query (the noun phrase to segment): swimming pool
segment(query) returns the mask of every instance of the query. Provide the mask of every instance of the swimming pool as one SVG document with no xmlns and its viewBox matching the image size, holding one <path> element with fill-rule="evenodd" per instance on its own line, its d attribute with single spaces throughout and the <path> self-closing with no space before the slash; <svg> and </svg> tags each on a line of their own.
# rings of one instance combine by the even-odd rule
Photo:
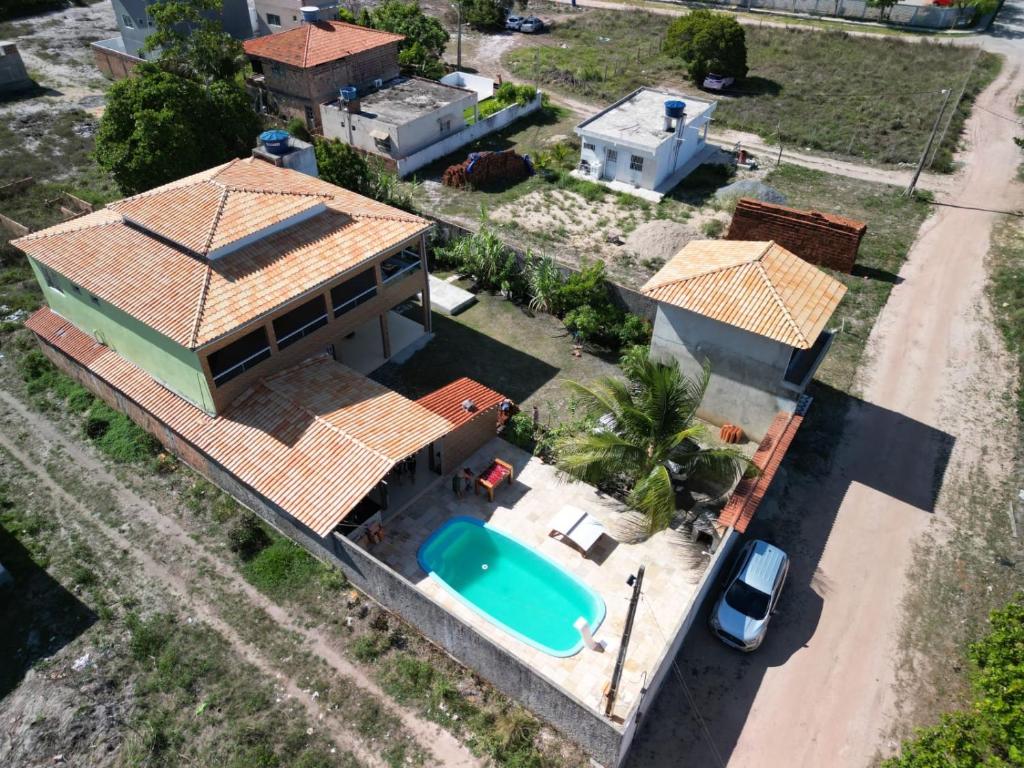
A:
<svg viewBox="0 0 1024 768">
<path fill-rule="evenodd" d="M 595 632 L 604 618 L 606 609 L 603 599 L 581 581 L 544 556 L 477 519 L 462 516 L 451 519 L 431 535 L 418 551 L 418 561 L 423 570 L 468 606 L 499 627 L 533 647 L 555 656 L 568 657 L 582 649 L 582 639 L 574 624 L 579 617 L 585 618 Z"/>
</svg>

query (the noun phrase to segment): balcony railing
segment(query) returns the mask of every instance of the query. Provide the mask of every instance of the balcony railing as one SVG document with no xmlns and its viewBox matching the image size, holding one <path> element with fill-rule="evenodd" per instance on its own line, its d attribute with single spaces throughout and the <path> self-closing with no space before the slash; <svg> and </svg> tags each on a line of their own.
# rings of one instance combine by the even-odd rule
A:
<svg viewBox="0 0 1024 768">
<path fill-rule="evenodd" d="M 386 260 L 381 264 L 381 268 L 383 276 L 383 283 L 386 284 L 393 282 L 401 277 L 421 268 L 421 260 L 420 255 L 408 250 L 403 250 L 402 252 Z"/>
<path fill-rule="evenodd" d="M 271 355 L 270 347 L 268 346 L 241 361 L 218 373 L 213 375 L 213 381 L 218 386 L 228 381 L 238 375 L 250 369 L 259 363 L 269 358 Z"/>
<path fill-rule="evenodd" d="M 374 285 L 353 297 L 333 307 L 334 318 L 336 318 L 349 311 L 357 306 L 370 300 L 376 296 L 378 288 Z"/>
<path fill-rule="evenodd" d="M 277 339 L 277 345 L 280 350 L 327 324 L 327 314 L 325 313 L 315 319 L 305 324 L 299 328 Z"/>
</svg>

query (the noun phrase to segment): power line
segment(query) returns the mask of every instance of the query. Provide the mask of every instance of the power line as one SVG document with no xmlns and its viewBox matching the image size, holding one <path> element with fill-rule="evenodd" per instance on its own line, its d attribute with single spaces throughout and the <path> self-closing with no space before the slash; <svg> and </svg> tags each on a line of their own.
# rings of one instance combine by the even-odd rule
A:
<svg viewBox="0 0 1024 768">
<path fill-rule="evenodd" d="M 704 718 L 700 711 L 695 698 L 689 688 L 674 657 L 672 663 L 672 668 L 681 686 L 688 701 L 690 708 L 702 731 L 704 737 L 719 768 L 726 768 L 726 764 L 716 745 Z M 641 598 L 651 615 L 654 624 L 666 645 L 670 642 L 661 627 L 654 610 L 647 600 L 646 595 L 641 594 Z"/>
</svg>

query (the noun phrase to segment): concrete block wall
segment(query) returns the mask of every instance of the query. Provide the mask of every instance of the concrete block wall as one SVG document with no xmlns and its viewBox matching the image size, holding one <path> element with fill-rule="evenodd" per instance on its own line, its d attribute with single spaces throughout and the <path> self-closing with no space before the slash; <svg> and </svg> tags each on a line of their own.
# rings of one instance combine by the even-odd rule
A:
<svg viewBox="0 0 1024 768">
<path fill-rule="evenodd" d="M 282 509 L 236 479 L 231 473 L 109 384 L 42 339 L 38 340 L 45 355 L 59 368 L 110 405 L 123 412 L 156 437 L 171 453 L 323 562 L 340 569 L 355 586 L 386 609 L 402 618 L 460 663 L 473 670 L 505 694 L 513 698 L 588 751 L 599 763 L 610 768 L 617 766 L 628 751 L 622 727 L 610 721 L 565 690 L 471 628 L 371 554 L 339 534 L 322 538 L 296 521 Z"/>
<path fill-rule="evenodd" d="M 0 92 L 12 92 L 31 88 L 34 84 L 28 75 L 19 52 L 15 43 L 3 43 L 0 47 Z"/>
<path fill-rule="evenodd" d="M 848 273 L 852 271 L 867 225 L 862 222 L 836 215 L 796 209 L 743 197 L 738 202 L 726 238 L 730 240 L 773 240 L 809 263 Z"/>
</svg>

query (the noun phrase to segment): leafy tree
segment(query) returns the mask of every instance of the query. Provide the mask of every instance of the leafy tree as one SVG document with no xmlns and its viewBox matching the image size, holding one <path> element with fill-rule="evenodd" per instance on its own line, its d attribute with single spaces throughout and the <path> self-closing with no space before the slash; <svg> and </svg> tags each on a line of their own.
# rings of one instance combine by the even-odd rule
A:
<svg viewBox="0 0 1024 768">
<path fill-rule="evenodd" d="M 747 55 L 744 29 L 733 16 L 701 9 L 693 11 L 671 23 L 668 27 L 664 46 L 667 53 L 682 60 L 687 67 L 689 76 L 697 84 L 701 84 L 709 72 L 742 79 L 747 73 Z"/>
<path fill-rule="evenodd" d="M 999 0 L 954 0 L 954 6 L 962 11 L 971 10 L 968 21 L 972 23 L 979 17 L 995 12 L 999 6 Z"/>
<path fill-rule="evenodd" d="M 372 9 L 363 8 L 358 21 L 361 25 L 406 36 L 399 50 L 399 63 L 403 71 L 426 77 L 437 78 L 445 74 L 445 65 L 441 58 L 449 39 L 449 34 L 437 19 L 424 14 L 417 1 L 387 0 Z"/>
<path fill-rule="evenodd" d="M 323 180 L 361 194 L 369 194 L 371 176 L 367 161 L 362 155 L 349 145 L 336 140 L 322 139 L 315 142 L 315 153 L 320 176 Z"/>
<path fill-rule="evenodd" d="M 685 475 L 697 471 L 722 480 L 735 480 L 750 466 L 748 460 L 734 448 L 703 448 L 700 444 L 706 437 L 706 427 L 695 418 L 709 382 L 710 370 L 707 366 L 699 377 L 690 380 L 681 373 L 678 364 L 653 361 L 647 355 L 638 360 L 632 356 L 629 381 L 607 376 L 593 388 L 574 382 L 568 384 L 589 418 L 599 420 L 600 427 L 579 430 L 557 439 L 555 446 L 556 463 L 559 469 L 575 479 L 599 485 L 622 483 L 627 490 L 627 503 L 645 516 L 648 535 L 668 527 L 676 512 L 675 494 L 668 466 L 670 461 L 678 465 Z"/>
<path fill-rule="evenodd" d="M 463 20 L 468 24 L 479 29 L 487 29 L 502 28 L 513 4 L 513 0 L 462 0 L 462 6 Z"/>
<path fill-rule="evenodd" d="M 900 755 L 883 763 L 884 768 L 1005 768 L 1024 765 L 1024 593 L 1020 593 L 1005 608 L 993 612 L 990 617 L 991 629 L 987 636 L 970 647 L 968 655 L 972 663 L 971 680 L 975 697 L 969 710 L 944 715 L 938 725 L 919 730 L 913 739 L 903 744 Z"/>
<path fill-rule="evenodd" d="M 246 61 L 242 44 L 224 32 L 216 13 L 222 9 L 222 0 L 159 0 L 147 8 L 156 28 L 146 40 L 142 50 L 146 52 L 159 52 L 160 66 L 170 72 L 206 82 L 217 80 L 231 80 L 241 71 Z"/>
<path fill-rule="evenodd" d="M 96 157 L 99 164 L 111 174 L 124 193 L 134 194 L 211 167 L 234 157 L 242 157 L 249 153 L 261 124 L 246 92 L 235 83 L 215 80 L 207 84 L 163 70 L 150 62 L 137 66 L 136 75 L 116 83 L 110 88 L 107 106 L 96 137 Z"/>
</svg>

